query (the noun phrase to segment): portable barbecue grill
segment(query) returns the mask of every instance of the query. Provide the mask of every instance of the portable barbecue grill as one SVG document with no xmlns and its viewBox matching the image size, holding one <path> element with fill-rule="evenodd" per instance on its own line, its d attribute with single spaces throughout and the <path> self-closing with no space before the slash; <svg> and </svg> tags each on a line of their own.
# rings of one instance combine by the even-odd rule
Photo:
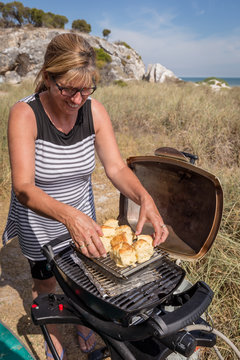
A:
<svg viewBox="0 0 240 360">
<path fill-rule="evenodd" d="M 183 329 L 188 325 L 204 321 L 201 317 L 212 301 L 213 291 L 201 280 L 182 293 L 176 291 L 185 277 L 185 272 L 172 258 L 188 260 L 198 259 L 205 255 L 213 243 L 219 228 L 222 214 L 223 197 L 221 185 L 216 177 L 192 164 L 197 157 L 168 148 L 156 149 L 155 156 L 130 157 L 126 162 L 153 198 L 169 230 L 168 239 L 156 249 L 153 257 L 147 262 L 132 268 L 120 269 L 112 264 L 110 258 L 97 260 L 87 259 L 82 255 L 77 253 L 71 244 L 56 255 L 53 250 L 60 242 L 69 238 L 67 234 L 51 242 L 42 249 L 64 294 L 58 295 L 39 296 L 32 305 L 32 318 L 35 325 L 40 325 L 45 338 L 55 359 L 59 359 L 46 327 L 50 323 L 69 323 L 82 324 L 91 328 L 102 337 L 113 360 L 163 360 L 174 350 L 185 356 L 190 356 L 197 346 L 215 346 L 215 335 L 198 331 L 188 332 Z M 120 194 L 119 224 L 129 224 L 134 231 L 136 227 L 139 213 L 139 206 Z M 152 234 L 153 228 L 147 223 L 143 230 L 143 234 Z M 117 295 L 108 295 L 114 290 L 117 285 Z M 173 306 L 175 311 L 168 311 L 169 306 Z M 104 295 L 100 290 L 105 284 Z M 143 283 L 136 283 L 140 278 Z M 98 352 L 99 360 L 103 358 Z M 190 156 L 190 164 L 186 158 Z M 144 275 L 149 273 L 149 279 Z M 119 292 L 122 286 L 124 292 Z"/>
</svg>

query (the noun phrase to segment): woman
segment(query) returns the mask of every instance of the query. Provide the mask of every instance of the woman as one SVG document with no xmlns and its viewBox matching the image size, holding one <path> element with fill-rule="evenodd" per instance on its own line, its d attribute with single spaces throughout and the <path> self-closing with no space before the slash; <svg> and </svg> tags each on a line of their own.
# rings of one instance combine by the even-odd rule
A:
<svg viewBox="0 0 240 360">
<path fill-rule="evenodd" d="M 42 68 L 36 79 L 36 93 L 16 103 L 10 110 L 8 135 L 13 187 L 11 203 L 7 225 L 4 234 L 5 241 L 17 235 L 23 253 L 28 259 L 33 279 L 32 293 L 34 298 L 40 294 L 54 292 L 56 282 L 51 272 L 46 269 L 46 262 L 40 248 L 45 244 L 68 230 L 73 241 L 86 256 L 100 257 L 107 255 L 99 237 L 103 235 L 100 227 L 96 222 L 91 182 L 91 174 L 95 167 L 94 152 L 96 151 L 104 167 L 106 174 L 119 191 L 141 206 L 136 234 L 140 234 L 145 221 L 151 222 L 155 231 L 154 246 L 166 240 L 168 231 L 151 197 L 121 158 L 115 138 L 110 119 L 104 107 L 96 100 L 89 97 L 96 89 L 98 75 L 95 64 L 95 54 L 93 48 L 81 37 L 72 33 L 60 34 L 51 40 L 47 48 Z M 84 352 L 92 351 L 95 343 L 94 334 L 87 328 L 79 325 L 78 330 L 80 348 Z M 58 354 L 66 360 L 57 327 L 52 325 L 48 327 Z M 53 357 L 46 348 L 47 359 Z M 58 250 L 62 249 L 67 243 L 63 243 Z"/>
</svg>

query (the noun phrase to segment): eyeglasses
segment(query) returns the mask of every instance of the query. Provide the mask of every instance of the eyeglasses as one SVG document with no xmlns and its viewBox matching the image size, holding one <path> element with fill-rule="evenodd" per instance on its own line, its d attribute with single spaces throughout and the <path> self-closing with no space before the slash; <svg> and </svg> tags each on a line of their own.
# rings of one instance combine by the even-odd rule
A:
<svg viewBox="0 0 240 360">
<path fill-rule="evenodd" d="M 97 87 L 95 86 L 89 88 L 85 87 L 79 88 L 79 89 L 77 88 L 63 87 L 56 83 L 55 79 L 52 79 L 60 92 L 63 96 L 71 97 L 75 96 L 77 92 L 80 92 L 81 96 L 88 96 L 92 94 L 93 94 Z"/>
</svg>

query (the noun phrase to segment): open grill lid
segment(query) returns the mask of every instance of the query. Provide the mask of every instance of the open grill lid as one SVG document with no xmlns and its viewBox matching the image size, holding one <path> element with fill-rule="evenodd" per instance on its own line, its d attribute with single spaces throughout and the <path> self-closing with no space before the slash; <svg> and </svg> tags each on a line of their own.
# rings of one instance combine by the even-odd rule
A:
<svg viewBox="0 0 240 360">
<path fill-rule="evenodd" d="M 160 148 L 155 151 L 155 156 L 143 156 L 131 157 L 127 159 L 127 163 L 153 198 L 163 219 L 169 230 L 169 235 L 166 241 L 159 247 L 173 257 L 188 260 L 192 260 L 200 258 L 204 256 L 213 244 L 219 228 L 221 220 L 223 204 L 223 194 L 221 185 L 218 179 L 210 173 L 188 162 L 187 158 L 183 154 L 172 148 Z M 139 206 L 121 194 L 120 200 L 119 223 L 129 224 L 135 231 L 139 214 Z M 143 234 L 153 234 L 153 229 L 150 224 L 146 224 L 143 229 Z"/>
</svg>

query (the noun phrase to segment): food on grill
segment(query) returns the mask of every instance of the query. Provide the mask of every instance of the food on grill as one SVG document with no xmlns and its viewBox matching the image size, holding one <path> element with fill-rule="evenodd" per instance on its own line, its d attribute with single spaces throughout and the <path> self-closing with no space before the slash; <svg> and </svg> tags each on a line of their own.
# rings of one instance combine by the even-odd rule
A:
<svg viewBox="0 0 240 360">
<path fill-rule="evenodd" d="M 140 239 L 134 242 L 133 245 L 134 250 L 135 250 L 137 262 L 140 263 L 142 263 L 150 259 L 153 254 L 153 246 L 150 242 L 140 238 Z"/>
<path fill-rule="evenodd" d="M 101 226 L 102 231 L 105 237 L 110 237 L 115 236 L 116 232 L 115 234 L 115 228 L 108 226 L 105 225 Z"/>
<path fill-rule="evenodd" d="M 136 263 L 142 263 L 150 259 L 153 254 L 154 250 L 153 243 L 153 238 L 149 235 L 141 235 L 137 236 L 135 242 L 134 235 L 129 225 L 122 225 L 118 226 L 117 220 L 113 219 L 109 219 L 101 226 L 104 236 L 100 238 L 108 254 L 109 251 L 111 259 L 113 259 L 116 265 L 120 267 L 125 267 L 133 265 L 133 267 Z"/>
<path fill-rule="evenodd" d="M 106 251 L 107 254 L 111 249 L 112 247 L 111 248 L 111 244 L 110 242 L 112 238 L 110 237 L 103 237 L 105 236 L 101 237 L 100 238 Z"/>
<path fill-rule="evenodd" d="M 125 235 L 127 239 L 127 241 L 131 246 L 134 236 L 134 235 L 130 227 L 126 225 L 122 225 L 120 226 L 115 229 L 116 231 L 116 235 L 126 234 Z"/>
<path fill-rule="evenodd" d="M 129 244 L 129 245 L 133 245 L 132 244 L 133 237 L 128 234 L 124 233 L 121 233 L 113 237 L 110 243 L 111 243 L 111 246 L 114 246 L 118 244 L 119 243 L 125 242 Z"/>
<path fill-rule="evenodd" d="M 132 231 L 130 227 L 131 226 L 125 225 L 120 225 L 122 226 L 118 226 L 116 229 L 116 234 L 119 234 L 125 232 L 126 234 L 133 235 Z"/>
<path fill-rule="evenodd" d="M 111 243 L 110 243 L 112 239 L 115 235 L 115 228 L 106 225 L 102 225 L 101 228 L 103 233 L 103 237 L 100 237 L 101 240 L 107 253 L 111 250 Z"/>
<path fill-rule="evenodd" d="M 117 220 L 115 219 L 109 219 L 103 224 L 106 226 L 111 226 L 109 227 L 117 228 L 119 225 Z"/>
<path fill-rule="evenodd" d="M 136 254 L 134 248 L 126 242 L 121 242 L 112 247 L 110 254 L 111 258 L 115 261 L 116 265 L 120 267 L 125 267 L 133 265 L 134 266 L 136 262 Z"/>
<path fill-rule="evenodd" d="M 138 237 L 137 235 L 137 240 L 143 239 L 144 240 L 149 243 L 149 244 L 153 246 L 153 240 L 152 236 L 148 235 L 139 235 Z"/>
</svg>

